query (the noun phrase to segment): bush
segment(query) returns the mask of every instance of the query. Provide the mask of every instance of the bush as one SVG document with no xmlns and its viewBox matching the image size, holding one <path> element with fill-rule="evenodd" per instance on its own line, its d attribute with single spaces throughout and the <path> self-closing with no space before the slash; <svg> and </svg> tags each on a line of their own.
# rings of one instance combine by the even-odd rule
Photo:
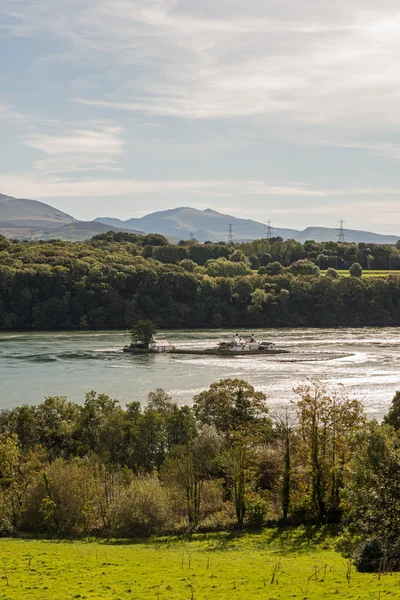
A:
<svg viewBox="0 0 400 600">
<path fill-rule="evenodd" d="M 337 270 L 331 267 L 329 268 L 328 268 L 326 272 L 326 276 L 331 278 L 335 279 L 340 277 L 340 275 Z"/>
<path fill-rule="evenodd" d="M 349 271 L 349 272 L 352 277 L 356 277 L 361 278 L 363 274 L 363 270 L 360 264 L 358 263 L 353 263 L 350 268 Z"/>
<path fill-rule="evenodd" d="M 114 505 L 116 529 L 118 534 L 130 537 L 137 537 L 165 533 L 171 530 L 174 524 L 174 517 L 171 505 L 171 501 L 167 490 L 162 486 L 157 478 L 153 476 L 141 476 L 134 479 L 128 488 L 121 493 Z"/>
<path fill-rule="evenodd" d="M 179 264 L 184 270 L 190 272 L 194 272 L 195 268 L 199 265 L 193 261 L 187 258 L 182 260 L 181 260 Z"/>
<path fill-rule="evenodd" d="M 257 494 L 255 494 L 248 497 L 247 502 L 246 512 L 247 516 L 247 523 L 249 527 L 256 528 L 261 528 L 265 521 L 266 517 L 268 513 L 268 503 L 265 498 Z"/>
<path fill-rule="evenodd" d="M 269 264 L 265 267 L 265 274 L 273 276 L 278 275 L 283 271 L 283 267 L 281 263 L 277 261 L 276 261 Z"/>
<path fill-rule="evenodd" d="M 320 274 L 320 270 L 318 266 L 310 260 L 306 259 L 302 259 L 295 262 L 290 265 L 289 270 L 295 275 L 312 275 L 317 276 Z"/>
<path fill-rule="evenodd" d="M 380 541 L 375 538 L 371 538 L 363 541 L 358 547 L 354 557 L 354 561 L 357 571 L 363 573 L 369 573 L 378 572 L 382 564 L 384 555 L 383 549 Z"/>
<path fill-rule="evenodd" d="M 22 528 L 27 531 L 50 533 L 54 532 L 66 535 L 76 535 L 87 534 L 98 529 L 101 523 L 100 514 L 99 489 L 95 469 L 78 458 L 68 462 L 59 459 L 50 465 L 42 475 L 28 491 L 24 503 Z"/>
</svg>

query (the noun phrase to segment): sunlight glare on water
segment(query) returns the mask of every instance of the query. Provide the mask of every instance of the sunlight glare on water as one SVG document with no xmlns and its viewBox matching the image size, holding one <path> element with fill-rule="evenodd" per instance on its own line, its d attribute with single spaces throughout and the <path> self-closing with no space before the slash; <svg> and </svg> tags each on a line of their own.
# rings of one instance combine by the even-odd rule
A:
<svg viewBox="0 0 400 600">
<path fill-rule="evenodd" d="M 300 329 L 241 331 L 243 335 L 255 334 L 257 339 L 275 342 L 279 348 L 291 350 L 296 354 L 270 357 L 224 357 L 181 355 L 155 355 L 133 356 L 122 352 L 123 345 L 129 342 L 129 332 L 54 332 L 0 333 L 0 377 L 1 383 L 0 404 L 2 408 L 25 404 L 37 404 L 50 395 L 63 395 L 74 401 L 83 403 L 86 391 L 93 390 L 106 393 L 126 403 L 135 400 L 144 402 L 149 391 L 161 386 L 179 403 L 189 403 L 194 395 L 216 380 L 229 377 L 243 378 L 267 394 L 271 410 L 278 409 L 295 399 L 293 388 L 308 377 L 319 378 L 333 385 L 343 384 L 348 394 L 363 401 L 370 416 L 381 417 L 386 411 L 396 390 L 400 388 L 399 366 L 400 356 L 400 328 L 364 328 L 360 329 Z M 220 330 L 163 331 L 161 336 L 181 348 L 208 348 L 230 338 L 233 332 Z M 302 353 L 323 352 L 353 353 L 353 356 L 329 361 L 317 361 L 303 360 Z"/>
</svg>

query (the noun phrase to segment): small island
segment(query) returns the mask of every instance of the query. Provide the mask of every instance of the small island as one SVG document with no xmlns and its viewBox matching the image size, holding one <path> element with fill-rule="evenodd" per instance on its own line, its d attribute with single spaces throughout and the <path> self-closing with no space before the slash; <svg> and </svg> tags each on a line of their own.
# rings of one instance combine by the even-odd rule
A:
<svg viewBox="0 0 400 600">
<path fill-rule="evenodd" d="M 278 348 L 273 341 L 257 341 L 253 335 L 248 338 L 243 338 L 236 333 L 229 341 L 222 341 L 217 346 L 209 348 L 176 348 L 170 341 L 156 339 L 157 327 L 152 321 L 144 320 L 136 323 L 132 329 L 131 334 L 132 342 L 122 349 L 124 353 L 137 354 L 159 354 L 166 353 L 176 355 L 182 355 L 232 357 L 245 356 L 270 356 L 283 355 L 284 362 L 312 362 L 327 361 L 354 356 L 352 352 L 305 352 L 297 350 Z"/>
<path fill-rule="evenodd" d="M 127 353 L 139 354 L 160 353 L 167 353 L 193 355 L 211 355 L 215 356 L 240 355 L 251 355 L 258 356 L 264 354 L 286 354 L 290 351 L 277 348 L 274 342 L 268 341 L 257 341 L 252 334 L 249 339 L 241 337 L 236 333 L 229 342 L 225 341 L 221 342 L 215 347 L 207 349 L 188 349 L 184 348 L 180 349 L 175 347 L 167 340 L 159 340 L 155 338 L 156 332 L 156 325 L 151 321 L 138 321 L 134 326 L 131 333 L 132 342 L 124 347 L 123 351 Z"/>
</svg>

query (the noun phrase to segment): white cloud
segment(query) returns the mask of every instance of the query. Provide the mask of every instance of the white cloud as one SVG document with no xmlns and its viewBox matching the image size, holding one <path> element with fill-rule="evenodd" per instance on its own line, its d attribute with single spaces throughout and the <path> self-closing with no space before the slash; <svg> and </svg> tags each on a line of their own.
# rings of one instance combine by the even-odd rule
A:
<svg viewBox="0 0 400 600">
<path fill-rule="evenodd" d="M 34 169 L 48 174 L 55 173 L 80 172 L 90 170 L 113 171 L 123 171 L 118 165 L 118 158 L 122 154 L 124 147 L 122 136 L 123 132 L 122 128 L 105 123 L 89 122 L 84 129 L 70 127 L 67 132 L 66 124 L 58 125 L 58 129 L 65 128 L 64 132 L 57 135 L 53 133 L 30 133 L 23 138 L 24 145 L 44 153 L 47 157 L 34 160 L 32 165 Z"/>
<path fill-rule="evenodd" d="M 174 195 L 206 203 L 207 197 L 240 206 L 252 202 L 251 210 L 261 213 L 269 200 L 268 213 L 289 217 L 301 213 L 301 203 L 318 218 L 330 217 L 336 211 L 345 217 L 356 218 L 363 206 L 372 223 L 391 222 L 400 188 L 397 170 L 384 167 L 400 157 L 399 129 L 400 125 L 400 8 L 397 0 L 338 0 L 329 3 L 315 0 L 184 0 L 42 0 L 1 0 L 0 32 L 17 38 L 20 45 L 28 38 L 40 39 L 38 54 L 32 58 L 32 72 L 43 76 L 42 100 L 55 89 L 65 90 L 66 101 L 60 108 L 52 101 L 52 120 L 32 113 L 29 94 L 22 95 L 17 88 L 18 108 L 0 103 L 0 125 L 13 123 L 26 163 L 0 176 L 0 192 L 42 198 L 108 198 L 155 195 L 161 203 Z M 310 183 L 292 181 L 303 176 L 292 164 L 308 165 L 303 153 L 316 162 L 314 176 L 303 175 Z M 339 151 L 354 149 L 355 161 L 364 164 L 354 175 Z M 335 163 L 320 160 L 318 145 L 335 152 Z M 32 107 L 42 106 L 35 95 L 40 83 L 33 76 Z M 279 142 L 280 161 L 267 161 L 275 151 L 274 140 Z M 93 113 L 111 118 L 94 122 Z M 336 187 L 327 184 L 338 173 Z M 291 198 L 298 202 L 298 207 L 285 201 Z M 144 178 L 151 170 L 154 181 Z M 280 176 L 272 177 L 277 164 Z M 272 206 L 272 198 L 283 199 Z M 259 157 L 266 157 L 265 169 Z M 64 115 L 68 101 L 70 114 Z"/>
<path fill-rule="evenodd" d="M 246 197 L 257 196 L 291 198 L 315 198 L 325 200 L 340 197 L 361 197 L 363 204 L 365 196 L 380 197 L 396 195 L 400 195 L 400 186 L 392 188 L 388 187 L 318 188 L 299 182 L 281 185 L 259 180 L 212 180 L 165 179 L 161 180 L 94 178 L 77 179 L 63 178 L 51 175 L 45 176 L 40 174 L 20 175 L 16 173 L 10 173 L 1 175 L 1 187 L 11 194 L 14 189 L 14 195 L 25 196 L 35 190 L 35 197 L 41 198 L 64 197 L 109 197 L 136 194 L 140 195 L 153 194 L 161 194 L 165 192 L 191 192 L 192 194 L 217 196 Z M 320 204 L 319 208 L 315 207 L 315 212 L 323 214 L 330 208 Z M 274 212 L 280 213 L 298 212 L 298 209 L 275 209 Z"/>
<path fill-rule="evenodd" d="M 88 64 L 116 65 L 122 79 L 126 77 L 122 91 L 110 91 L 101 97 L 80 99 L 98 106 L 188 118 L 213 118 L 281 114 L 299 122 L 338 124 L 370 128 L 382 123 L 400 123 L 399 43 L 400 15 L 397 2 L 365 0 L 338 1 L 330 4 L 304 0 L 296 6 L 292 1 L 254 0 L 250 3 L 243 0 L 210 1 L 144 0 L 71 0 L 61 4 L 55 0 L 48 0 L 44 3 L 32 3 L 27 0 L 3 0 L 8 18 L 8 31 L 19 36 L 46 35 L 59 36 L 68 45 L 70 58 L 79 59 Z M 139 72 L 129 84 L 131 68 L 137 68 Z"/>
</svg>

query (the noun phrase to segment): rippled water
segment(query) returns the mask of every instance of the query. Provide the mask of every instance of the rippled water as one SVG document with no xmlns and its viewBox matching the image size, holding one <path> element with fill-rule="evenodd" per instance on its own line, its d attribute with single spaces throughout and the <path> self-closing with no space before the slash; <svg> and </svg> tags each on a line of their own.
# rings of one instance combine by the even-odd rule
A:
<svg viewBox="0 0 400 600">
<path fill-rule="evenodd" d="M 294 399 L 293 387 L 308 377 L 316 377 L 334 384 L 343 384 L 349 395 L 363 400 L 370 416 L 382 416 L 386 411 L 396 390 L 400 388 L 400 328 L 378 329 L 374 328 L 348 329 L 295 329 L 239 332 L 244 334 L 255 333 L 257 338 L 274 342 L 281 348 L 294 350 L 295 354 L 270 357 L 229 357 L 170 355 L 152 355 L 136 356 L 122 353 L 122 346 L 130 340 L 127 332 L 86 332 L 0 333 L 0 407 L 8 407 L 29 403 L 38 403 L 48 395 L 64 395 L 77 402 L 83 402 L 85 393 L 91 389 L 106 393 L 125 402 L 136 400 L 144 401 L 148 392 L 158 387 L 164 388 L 180 403 L 188 402 L 198 392 L 215 380 L 228 377 L 239 377 L 247 380 L 267 394 L 271 409 L 278 408 Z M 218 341 L 229 339 L 232 332 L 213 330 L 209 331 L 163 331 L 161 337 L 171 340 L 178 347 L 213 347 Z M 354 356 L 323 362 L 309 362 L 303 352 L 353 352 Z"/>
</svg>

